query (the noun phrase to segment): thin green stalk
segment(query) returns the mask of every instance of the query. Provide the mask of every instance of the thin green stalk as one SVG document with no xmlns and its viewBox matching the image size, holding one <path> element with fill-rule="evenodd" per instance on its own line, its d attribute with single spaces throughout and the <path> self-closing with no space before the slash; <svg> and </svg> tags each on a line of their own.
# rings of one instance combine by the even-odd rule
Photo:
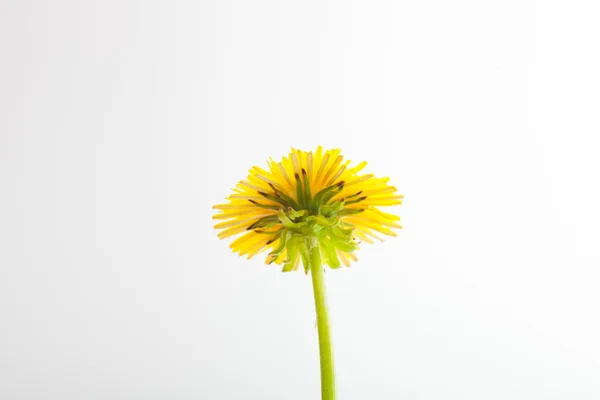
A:
<svg viewBox="0 0 600 400">
<path fill-rule="evenodd" d="M 335 400 L 335 382 L 333 357 L 326 299 L 324 276 L 323 268 L 321 262 L 321 255 L 318 243 L 314 238 L 310 250 L 310 266 L 313 284 L 315 305 L 317 317 L 317 322 L 319 342 L 321 377 L 322 400 Z"/>
</svg>

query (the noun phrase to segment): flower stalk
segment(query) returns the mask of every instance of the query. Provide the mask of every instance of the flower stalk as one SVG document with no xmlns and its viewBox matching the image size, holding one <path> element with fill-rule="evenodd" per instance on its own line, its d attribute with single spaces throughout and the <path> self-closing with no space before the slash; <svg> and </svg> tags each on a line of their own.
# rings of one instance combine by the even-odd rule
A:
<svg viewBox="0 0 600 400">
<path fill-rule="evenodd" d="M 317 317 L 317 325 L 319 342 L 322 400 L 335 400 L 335 376 L 331 337 L 326 297 L 326 293 L 323 268 L 321 262 L 321 254 L 318 241 L 312 238 L 310 252 L 310 269 L 312 278 L 314 295 L 315 306 Z"/>
</svg>

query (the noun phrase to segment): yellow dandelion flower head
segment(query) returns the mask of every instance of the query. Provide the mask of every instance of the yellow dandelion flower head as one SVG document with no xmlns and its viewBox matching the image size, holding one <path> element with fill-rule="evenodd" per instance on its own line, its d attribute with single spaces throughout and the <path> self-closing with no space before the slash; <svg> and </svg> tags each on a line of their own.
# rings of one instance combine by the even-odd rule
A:
<svg viewBox="0 0 600 400">
<path fill-rule="evenodd" d="M 246 180 L 240 181 L 227 199 L 227 203 L 213 206 L 219 211 L 212 218 L 222 221 L 215 225 L 221 239 L 241 234 L 230 246 L 233 251 L 249 258 L 268 250 L 267 263 L 283 264 L 283 272 L 297 270 L 301 260 L 307 273 L 309 252 L 312 246 L 319 245 L 323 261 L 332 268 L 350 265 L 350 260 L 357 261 L 355 253 L 360 242 L 373 243 L 373 239 L 384 241 L 379 234 L 397 236 L 391 228 L 400 228 L 398 216 L 380 211 L 380 207 L 401 204 L 402 195 L 397 194 L 396 188 L 388 184 L 389 178 L 377 178 L 372 174 L 359 174 L 368 163 L 362 162 L 350 168 L 350 160 L 344 161 L 339 149 L 324 151 L 320 145 L 314 153 L 294 149 L 279 162 L 269 161 L 267 170 L 257 167 L 251 169 Z"/>
</svg>

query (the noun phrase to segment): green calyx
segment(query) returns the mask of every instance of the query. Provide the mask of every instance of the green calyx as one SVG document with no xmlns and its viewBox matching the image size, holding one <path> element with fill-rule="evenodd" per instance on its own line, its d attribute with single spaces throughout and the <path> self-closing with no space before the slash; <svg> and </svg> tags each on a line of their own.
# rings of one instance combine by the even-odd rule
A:
<svg viewBox="0 0 600 400">
<path fill-rule="evenodd" d="M 367 198 L 360 191 L 341 199 L 332 200 L 344 189 L 345 181 L 334 183 L 315 193 L 312 191 L 307 172 L 303 169 L 301 174 L 295 173 L 295 191 L 293 195 L 277 185 L 269 183 L 271 191 L 259 191 L 258 194 L 271 202 L 271 204 L 263 204 L 259 201 L 249 200 L 254 206 L 278 212 L 275 214 L 260 218 L 246 229 L 261 233 L 265 233 L 273 235 L 266 244 L 270 244 L 279 240 L 277 247 L 269 254 L 268 263 L 274 262 L 285 250 L 287 257 L 284 263 L 283 272 L 293 271 L 301 260 L 307 274 L 310 264 L 309 259 L 311 250 L 318 246 L 325 262 L 332 268 L 339 268 L 341 264 L 338 255 L 338 251 L 349 253 L 359 248 L 353 237 L 353 225 L 343 222 L 343 217 L 363 212 L 364 208 L 355 206 Z M 273 227 L 280 227 L 273 233 Z M 354 205 L 351 209 L 348 205 Z"/>
<path fill-rule="evenodd" d="M 341 264 L 337 252 L 339 250 L 347 253 L 355 251 L 358 247 L 353 238 L 352 227 L 344 223 L 341 217 L 353 213 L 361 212 L 363 210 L 352 210 L 344 209 L 344 201 L 340 200 L 330 204 L 322 205 L 312 212 L 308 209 L 296 210 L 289 208 L 285 210 L 281 208 L 278 213 L 276 222 L 282 225 L 277 237 L 280 241 L 279 246 L 270 255 L 271 262 L 277 258 L 285 248 L 287 255 L 283 268 L 283 272 L 293 271 L 300 258 L 307 274 L 309 270 L 309 257 L 311 249 L 318 245 L 327 264 L 332 268 L 339 268 Z"/>
</svg>

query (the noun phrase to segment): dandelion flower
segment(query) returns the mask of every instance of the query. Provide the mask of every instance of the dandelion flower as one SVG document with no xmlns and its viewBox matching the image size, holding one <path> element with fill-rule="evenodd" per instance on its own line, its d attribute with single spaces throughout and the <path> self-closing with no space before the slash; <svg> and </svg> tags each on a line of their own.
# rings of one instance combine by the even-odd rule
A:
<svg viewBox="0 0 600 400">
<path fill-rule="evenodd" d="M 402 195 L 398 195 L 395 187 L 388 185 L 388 178 L 377 178 L 371 174 L 360 174 L 367 162 L 363 162 L 353 167 L 345 160 L 338 149 L 325 151 L 320 146 L 315 153 L 292 149 L 290 154 L 279 162 L 269 161 L 267 169 L 253 167 L 249 172 L 247 179 L 239 182 L 228 199 L 228 203 L 214 206 L 219 212 L 212 218 L 222 221 L 215 225 L 221 239 L 241 234 L 230 246 L 239 255 L 250 258 L 268 250 L 267 263 L 283 264 L 283 272 L 297 270 L 301 261 L 308 273 L 310 239 L 316 239 L 322 254 L 323 262 L 332 268 L 350 265 L 350 261 L 356 261 L 355 252 L 361 242 L 371 243 L 375 240 L 383 241 L 382 235 L 397 236 L 392 228 L 400 228 L 398 216 L 381 211 L 380 207 L 401 204 Z"/>
<path fill-rule="evenodd" d="M 321 361 L 322 399 L 329 400 L 335 399 L 333 366 L 322 264 L 334 269 L 357 260 L 356 251 L 360 243 L 372 243 L 376 240 L 382 241 L 382 235 L 395 236 L 394 228 L 400 228 L 398 216 L 381 211 L 381 207 L 401 204 L 402 195 L 397 194 L 396 188 L 388 184 L 389 178 L 378 178 L 371 174 L 360 174 L 367 162 L 351 166 L 350 161 L 344 160 L 339 149 L 323 151 L 321 146 L 314 153 L 294 149 L 279 162 L 270 160 L 266 168 L 252 167 L 246 180 L 239 182 L 225 203 L 213 206 L 219 211 L 213 217 L 217 222 L 215 226 L 221 239 L 238 236 L 230 245 L 233 251 L 248 259 L 267 251 L 266 262 L 283 265 L 284 272 L 297 270 L 301 262 L 307 274 L 311 270 L 317 316 Z"/>
</svg>

